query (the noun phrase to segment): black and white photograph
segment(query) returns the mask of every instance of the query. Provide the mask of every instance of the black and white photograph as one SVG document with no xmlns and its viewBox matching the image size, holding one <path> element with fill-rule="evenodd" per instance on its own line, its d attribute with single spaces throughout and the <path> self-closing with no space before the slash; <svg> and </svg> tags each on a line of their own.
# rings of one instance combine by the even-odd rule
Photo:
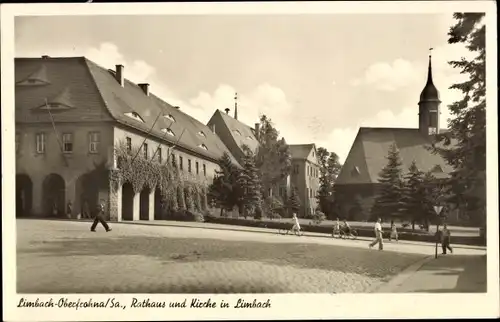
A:
<svg viewBox="0 0 500 322">
<path fill-rule="evenodd" d="M 110 319 L 146 319 L 143 309 L 172 320 L 167 310 L 229 308 L 233 318 L 241 319 L 246 313 L 279 317 L 277 296 L 295 296 L 296 318 L 313 314 L 300 296 L 329 296 L 312 304 L 326 318 L 342 317 L 326 309 L 344 295 L 366 295 L 366 302 L 390 294 L 432 295 L 441 294 L 468 296 L 485 305 L 484 314 L 498 317 L 498 208 L 496 19 L 494 2 L 448 2 L 422 3 L 412 11 L 413 1 L 381 2 L 378 11 L 370 11 L 376 2 L 336 2 L 316 3 L 250 3 L 246 3 L 165 4 L 118 4 L 61 4 L 57 6 L 2 5 L 2 185 L 4 293 L 8 281 L 12 308 L 32 315 L 45 309 L 64 308 L 67 320 L 85 320 L 84 313 L 106 309 Z M 459 316 L 465 308 L 452 299 L 432 303 L 450 316 Z M 360 300 L 349 296 L 351 316 L 371 316 Z M 400 303 L 385 299 L 379 312 L 389 312 Z M 411 318 L 413 313 L 405 311 L 394 316 Z"/>
</svg>

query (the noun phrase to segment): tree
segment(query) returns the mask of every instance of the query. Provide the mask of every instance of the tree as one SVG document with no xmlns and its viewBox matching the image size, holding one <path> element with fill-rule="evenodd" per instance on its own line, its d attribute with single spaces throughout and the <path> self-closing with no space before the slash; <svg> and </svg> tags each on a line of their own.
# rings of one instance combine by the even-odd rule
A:
<svg viewBox="0 0 500 322">
<path fill-rule="evenodd" d="M 317 157 L 320 167 L 320 186 L 316 197 L 321 210 L 330 217 L 332 216 L 333 212 L 333 194 L 334 184 L 337 177 L 340 172 L 342 166 L 339 161 L 338 155 L 333 152 L 328 152 L 327 149 L 321 147 L 317 149 Z"/>
<path fill-rule="evenodd" d="M 396 145 L 392 144 L 389 149 L 387 157 L 387 165 L 383 168 L 379 174 L 379 185 L 380 189 L 376 197 L 372 210 L 372 216 L 383 218 L 401 215 L 402 201 L 403 193 L 402 162 L 399 155 L 399 151 Z"/>
<path fill-rule="evenodd" d="M 299 210 L 301 205 L 301 202 L 296 187 L 293 187 L 291 191 L 291 193 L 287 201 L 287 207 L 291 212 L 295 212 L 296 214 Z"/>
<path fill-rule="evenodd" d="M 256 154 L 255 162 L 256 166 L 259 170 L 263 190 L 266 191 L 274 185 L 289 175 L 291 170 L 291 155 L 287 144 L 284 138 L 279 139 L 279 132 L 274 126 L 271 120 L 264 115 L 260 116 L 260 124 L 259 133 L 256 134 L 260 145 Z"/>
<path fill-rule="evenodd" d="M 476 220 L 480 225 L 485 225 L 486 186 L 486 99 L 485 58 L 486 54 L 485 45 L 485 26 L 482 22 L 485 13 L 455 13 L 456 24 L 451 27 L 448 34 L 448 44 L 464 44 L 467 49 L 476 55 L 471 59 L 462 58 L 457 61 L 450 61 L 449 64 L 460 70 L 461 74 L 468 75 L 468 80 L 454 84 L 449 89 L 457 89 L 463 93 L 462 99 L 450 105 L 449 109 L 452 117 L 448 121 L 449 132 L 438 135 L 437 139 L 442 145 L 434 144 L 433 151 L 440 154 L 454 169 L 449 183 L 451 187 L 450 194 L 461 194 L 464 198 L 455 200 L 465 203 L 469 209 L 475 209 L 480 214 Z"/>
<path fill-rule="evenodd" d="M 232 162 L 229 155 L 226 151 L 219 161 L 220 170 L 216 170 L 216 174 L 212 184 L 209 186 L 209 196 L 214 203 L 221 208 L 221 215 L 223 215 L 223 210 L 231 210 L 235 205 L 239 205 L 241 201 L 241 190 L 238 183 L 239 171 Z"/>
<path fill-rule="evenodd" d="M 415 228 L 415 223 L 418 222 L 422 223 L 428 229 L 430 220 L 434 214 L 433 206 L 434 193 L 435 179 L 430 172 L 425 173 L 418 169 L 415 161 L 413 161 L 409 167 L 408 172 L 405 176 L 405 184 L 403 202 L 403 210 L 406 216 L 410 218 L 413 231 Z"/>
<path fill-rule="evenodd" d="M 243 169 L 240 173 L 238 180 L 240 186 L 243 193 L 242 196 L 242 203 L 244 210 L 244 217 L 246 218 L 247 214 L 254 213 L 255 209 L 260 206 L 262 202 L 261 193 L 261 184 L 259 175 L 258 170 L 255 165 L 255 157 L 253 153 L 246 145 L 242 147 L 245 154 L 242 162 L 243 164 Z"/>
</svg>

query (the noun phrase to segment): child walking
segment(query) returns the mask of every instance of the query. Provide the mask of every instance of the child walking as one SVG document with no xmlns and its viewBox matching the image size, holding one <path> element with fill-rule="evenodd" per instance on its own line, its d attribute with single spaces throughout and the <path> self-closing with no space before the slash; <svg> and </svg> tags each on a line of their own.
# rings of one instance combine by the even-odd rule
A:
<svg viewBox="0 0 500 322">
<path fill-rule="evenodd" d="M 389 237 L 389 241 L 392 241 L 393 237 L 398 243 L 398 234 L 396 226 L 394 222 L 392 222 L 391 227 L 391 232 Z"/>
</svg>

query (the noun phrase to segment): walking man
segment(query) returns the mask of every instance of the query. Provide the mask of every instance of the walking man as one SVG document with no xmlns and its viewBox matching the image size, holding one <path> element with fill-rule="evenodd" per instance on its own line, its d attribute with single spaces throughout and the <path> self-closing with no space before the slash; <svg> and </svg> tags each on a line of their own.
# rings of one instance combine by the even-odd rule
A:
<svg viewBox="0 0 500 322">
<path fill-rule="evenodd" d="M 376 238 L 373 242 L 369 244 L 369 248 L 371 248 L 377 244 L 378 242 L 379 246 L 379 250 L 383 250 L 383 240 L 381 222 L 381 218 L 378 218 L 376 224 L 375 222 L 374 230 Z"/>
<path fill-rule="evenodd" d="M 105 206 L 104 200 L 101 200 L 101 203 L 100 203 L 96 212 L 95 218 L 90 230 L 93 232 L 95 232 L 95 230 L 99 222 L 101 223 L 107 232 L 111 231 L 111 230 L 106 222 L 104 218 Z"/>
<path fill-rule="evenodd" d="M 441 234 L 442 240 L 441 245 L 442 243 L 442 248 L 443 254 L 446 254 L 447 253 L 447 249 L 450 250 L 451 253 L 453 253 L 453 250 L 451 246 L 450 245 L 450 241 L 451 233 L 449 229 L 447 228 L 447 224 L 444 224 L 443 229 Z"/>
</svg>

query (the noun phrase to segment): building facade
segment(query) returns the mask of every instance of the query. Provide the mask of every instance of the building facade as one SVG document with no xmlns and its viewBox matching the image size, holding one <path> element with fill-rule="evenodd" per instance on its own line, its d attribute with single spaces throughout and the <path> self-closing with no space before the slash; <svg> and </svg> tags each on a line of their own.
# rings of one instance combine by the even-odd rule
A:
<svg viewBox="0 0 500 322">
<path fill-rule="evenodd" d="M 291 185 L 297 190 L 301 203 L 301 207 L 298 214 L 299 217 L 308 217 L 313 214 L 318 206 L 317 194 L 320 186 L 319 178 L 320 176 L 320 171 L 315 144 L 304 144 L 302 145 L 289 145 L 292 158 L 292 164 Z"/>
<path fill-rule="evenodd" d="M 122 182 L 114 189 L 105 171 L 96 176 L 96 169 L 114 170 L 117 166 L 117 145 L 123 145 L 139 149 L 142 157 L 157 163 L 171 162 L 179 171 L 207 185 L 211 183 L 220 157 L 229 150 L 210 128 L 184 113 L 181 109 L 170 105 L 151 93 L 148 84 L 134 84 L 126 79 L 124 66 L 118 64 L 114 70 L 104 69 L 83 57 L 57 58 L 44 56 L 40 58 L 19 58 L 15 60 L 16 102 L 15 110 L 16 132 L 16 206 L 19 215 L 29 216 L 66 215 L 68 202 L 72 203 L 72 216 L 81 213 L 84 201 L 94 208 L 102 199 L 109 206 L 110 220 L 151 220 L 158 217 L 160 198 L 158 190 L 153 187 L 146 187 L 140 191 L 129 182 Z"/>
</svg>

